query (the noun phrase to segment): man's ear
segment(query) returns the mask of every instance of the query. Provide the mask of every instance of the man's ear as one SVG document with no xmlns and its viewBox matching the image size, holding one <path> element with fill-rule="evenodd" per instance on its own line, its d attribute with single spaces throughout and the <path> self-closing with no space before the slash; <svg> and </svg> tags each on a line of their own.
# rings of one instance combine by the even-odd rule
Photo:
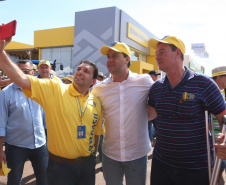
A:
<svg viewBox="0 0 226 185">
<path fill-rule="evenodd" d="M 180 49 L 177 49 L 176 51 L 178 56 L 181 57 L 181 53 L 182 53 Z"/>
<path fill-rule="evenodd" d="M 97 79 L 93 79 L 93 84 L 91 85 L 94 85 L 95 84 Z"/>
<path fill-rule="evenodd" d="M 126 58 L 126 63 L 128 64 L 130 61 L 130 57 L 128 55 Z"/>
</svg>

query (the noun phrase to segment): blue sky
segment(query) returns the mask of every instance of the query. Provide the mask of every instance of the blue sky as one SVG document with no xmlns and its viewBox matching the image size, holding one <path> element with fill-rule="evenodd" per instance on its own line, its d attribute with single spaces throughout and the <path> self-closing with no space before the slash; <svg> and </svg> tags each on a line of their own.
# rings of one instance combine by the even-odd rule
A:
<svg viewBox="0 0 226 185">
<path fill-rule="evenodd" d="M 166 35 L 174 35 L 183 40 L 186 46 L 186 54 L 192 55 L 191 46 L 192 43 L 205 43 L 206 49 L 210 56 L 209 59 L 198 59 L 200 64 L 209 69 L 226 64 L 224 55 L 225 51 L 224 43 L 226 43 L 226 28 L 225 24 L 226 10 L 226 0 L 191 0 L 187 1 L 177 0 L 99 0 L 86 0 L 84 1 L 78 0 L 6 0 L 4 1 L 0 1 L 0 23 L 7 23 L 15 19 L 18 20 L 16 36 L 12 39 L 15 41 L 33 45 L 34 41 L 33 39 L 35 30 L 39 30 L 70 26 L 74 26 L 74 18 L 75 12 L 107 7 L 116 6 L 124 11 L 144 26 L 155 35 L 161 38 Z"/>
</svg>

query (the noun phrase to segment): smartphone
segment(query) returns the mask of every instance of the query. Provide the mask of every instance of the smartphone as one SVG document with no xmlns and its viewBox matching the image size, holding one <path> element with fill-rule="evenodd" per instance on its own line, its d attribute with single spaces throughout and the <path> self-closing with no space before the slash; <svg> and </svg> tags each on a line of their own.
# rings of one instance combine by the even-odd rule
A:
<svg viewBox="0 0 226 185">
<path fill-rule="evenodd" d="M 14 36 L 16 32 L 16 26 L 17 22 L 18 21 L 14 20 L 12 21 L 7 24 L 1 26 L 0 29 L 0 39 L 2 40 L 9 37 Z"/>
</svg>

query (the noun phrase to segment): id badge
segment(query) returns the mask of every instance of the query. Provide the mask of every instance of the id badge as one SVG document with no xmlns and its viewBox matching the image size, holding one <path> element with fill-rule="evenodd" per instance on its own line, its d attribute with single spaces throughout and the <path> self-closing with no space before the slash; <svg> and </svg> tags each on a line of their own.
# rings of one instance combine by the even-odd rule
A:
<svg viewBox="0 0 226 185">
<path fill-rule="evenodd" d="M 83 138 L 87 137 L 86 136 L 86 127 L 84 126 L 78 126 L 78 139 Z"/>
</svg>

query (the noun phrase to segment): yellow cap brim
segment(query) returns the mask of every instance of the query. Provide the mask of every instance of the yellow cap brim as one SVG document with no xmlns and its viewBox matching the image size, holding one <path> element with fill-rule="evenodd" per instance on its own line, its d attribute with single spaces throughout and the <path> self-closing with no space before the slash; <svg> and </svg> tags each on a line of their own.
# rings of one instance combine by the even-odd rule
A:
<svg viewBox="0 0 226 185">
<path fill-rule="evenodd" d="M 113 50 L 117 52 L 122 52 L 118 50 L 117 49 L 106 46 L 103 46 L 100 50 L 101 54 L 103 55 L 107 55 L 109 50 Z"/>
<path fill-rule="evenodd" d="M 213 72 L 212 77 L 223 75 L 226 75 L 226 71 L 221 71 L 219 72 L 214 73 Z"/>
<path fill-rule="evenodd" d="M 149 46 L 152 48 L 157 49 L 157 46 L 159 42 L 163 43 L 167 43 L 169 42 L 165 42 L 165 41 L 152 38 L 149 40 Z"/>
</svg>

